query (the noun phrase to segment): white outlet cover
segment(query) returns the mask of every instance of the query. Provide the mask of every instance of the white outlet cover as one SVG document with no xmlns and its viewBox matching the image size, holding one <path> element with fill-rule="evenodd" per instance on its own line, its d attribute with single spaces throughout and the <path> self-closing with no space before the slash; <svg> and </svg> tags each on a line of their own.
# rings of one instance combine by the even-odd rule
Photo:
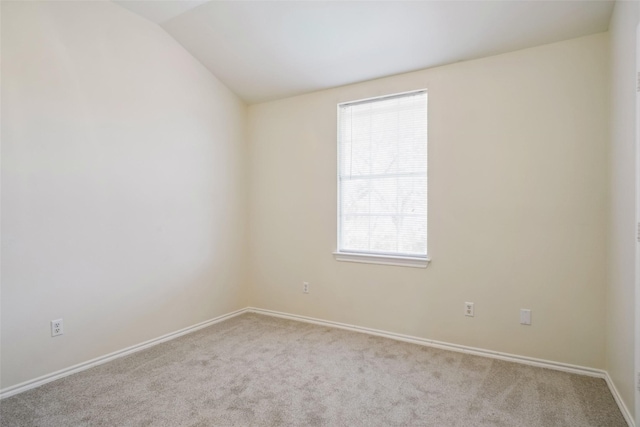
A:
<svg viewBox="0 0 640 427">
<path fill-rule="evenodd" d="M 470 302 L 465 302 L 465 316 L 472 317 L 474 317 L 474 303 Z"/>
<path fill-rule="evenodd" d="M 521 309 L 520 312 L 520 323 L 524 325 L 531 325 L 531 310 L 529 309 Z"/>
<path fill-rule="evenodd" d="M 61 335 L 63 335 L 64 332 L 63 327 L 63 319 L 57 319 L 51 321 L 51 336 L 53 337 Z"/>
</svg>

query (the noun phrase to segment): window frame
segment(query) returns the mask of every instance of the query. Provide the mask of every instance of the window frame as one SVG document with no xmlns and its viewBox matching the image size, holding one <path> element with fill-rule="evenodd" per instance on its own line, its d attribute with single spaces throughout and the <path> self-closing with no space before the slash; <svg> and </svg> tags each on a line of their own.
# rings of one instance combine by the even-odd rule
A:
<svg viewBox="0 0 640 427">
<path fill-rule="evenodd" d="M 427 106 L 427 117 L 428 115 L 428 94 L 427 89 L 418 89 L 409 91 L 385 95 L 338 103 L 336 107 L 337 123 L 336 133 L 337 161 L 336 185 L 337 189 L 337 196 L 336 217 L 337 221 L 336 234 L 336 249 L 333 254 L 336 261 L 342 261 L 372 264 L 377 264 L 410 267 L 426 268 L 431 260 L 429 256 L 428 237 L 427 240 L 427 254 L 423 256 L 414 256 L 394 254 L 375 253 L 354 251 L 341 251 L 341 234 L 342 229 L 341 212 L 341 181 L 340 177 L 342 165 L 341 146 L 341 107 L 348 105 L 354 105 L 376 101 L 401 97 L 410 96 L 414 94 L 423 93 L 425 94 Z M 427 199 L 429 193 L 428 189 L 429 185 L 429 169 L 427 164 Z M 427 124 L 427 153 L 429 145 L 429 128 Z M 429 222 L 427 220 L 427 237 L 428 235 L 428 226 Z M 428 202 L 426 216 L 428 217 Z"/>
</svg>

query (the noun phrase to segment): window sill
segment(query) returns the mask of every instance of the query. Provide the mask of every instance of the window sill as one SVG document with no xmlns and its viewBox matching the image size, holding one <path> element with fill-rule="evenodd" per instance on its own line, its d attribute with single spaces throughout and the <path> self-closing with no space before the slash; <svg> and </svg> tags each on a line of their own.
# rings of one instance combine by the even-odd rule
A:
<svg viewBox="0 0 640 427">
<path fill-rule="evenodd" d="M 356 262 L 360 263 L 377 264 L 399 266 L 421 268 L 426 268 L 430 262 L 430 258 L 420 258 L 396 256 L 355 253 L 337 252 L 333 252 L 334 257 L 337 261 Z"/>
</svg>

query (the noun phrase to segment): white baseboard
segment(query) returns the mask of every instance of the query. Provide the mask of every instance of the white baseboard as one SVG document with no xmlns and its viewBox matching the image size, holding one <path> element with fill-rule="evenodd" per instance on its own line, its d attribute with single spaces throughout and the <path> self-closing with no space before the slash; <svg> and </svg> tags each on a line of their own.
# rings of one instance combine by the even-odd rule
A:
<svg viewBox="0 0 640 427">
<path fill-rule="evenodd" d="M 603 378 L 606 382 L 625 419 L 630 427 L 635 427 L 635 422 L 609 375 L 606 371 L 592 368 L 540 359 L 449 343 L 401 334 L 348 324 L 252 307 L 247 307 L 182 329 L 159 337 L 64 369 L 0 390 L 0 399 L 6 398 L 53 381 L 156 345 L 245 313 L 250 312 L 337 328 L 374 335 L 411 343 L 507 361 L 594 377 Z"/>
<path fill-rule="evenodd" d="M 630 427 L 635 427 L 635 423 L 628 409 L 624 403 L 608 373 L 603 370 L 541 359 L 534 358 L 461 345 L 449 343 L 401 334 L 364 327 L 303 316 L 252 307 L 247 310 L 254 313 L 261 314 L 325 326 L 332 327 L 379 336 L 401 341 L 458 352 L 518 363 L 572 373 L 605 379 L 608 386 L 625 419 Z"/>
<path fill-rule="evenodd" d="M 88 369 L 113 360 L 142 350 L 173 339 L 195 331 L 242 314 L 248 310 L 247 307 L 239 310 L 216 317 L 208 320 L 150 340 L 126 348 L 103 356 L 98 357 L 82 363 L 27 381 L 0 390 L 0 399 L 6 398 L 53 381 Z"/>
<path fill-rule="evenodd" d="M 636 427 L 635 422 L 630 412 L 621 397 L 614 383 L 606 371 L 605 380 L 609 388 L 629 427 Z"/>
</svg>

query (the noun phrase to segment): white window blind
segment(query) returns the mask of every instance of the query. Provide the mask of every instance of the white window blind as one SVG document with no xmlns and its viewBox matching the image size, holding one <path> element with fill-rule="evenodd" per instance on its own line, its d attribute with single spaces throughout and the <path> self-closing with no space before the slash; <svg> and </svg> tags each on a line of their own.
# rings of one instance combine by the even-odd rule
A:
<svg viewBox="0 0 640 427">
<path fill-rule="evenodd" d="M 427 91 L 412 92 L 339 105 L 338 153 L 338 251 L 344 253 L 423 258 L 427 256 Z"/>
</svg>

